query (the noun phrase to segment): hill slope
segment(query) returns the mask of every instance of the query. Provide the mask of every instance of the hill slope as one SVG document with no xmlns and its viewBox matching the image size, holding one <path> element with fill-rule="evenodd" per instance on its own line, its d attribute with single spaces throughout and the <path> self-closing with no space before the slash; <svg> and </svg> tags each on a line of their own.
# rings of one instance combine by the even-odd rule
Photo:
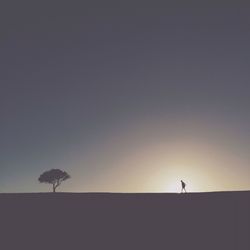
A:
<svg viewBox="0 0 250 250">
<path fill-rule="evenodd" d="M 45 194 L 0 194 L 0 249 L 35 249 L 73 249 L 142 250 L 180 249 L 193 250 L 224 250 L 241 250 L 250 250 L 250 192 L 224 192 L 218 193 L 164 194 L 121 194 L 87 193 L 73 194 L 69 193 Z"/>
</svg>

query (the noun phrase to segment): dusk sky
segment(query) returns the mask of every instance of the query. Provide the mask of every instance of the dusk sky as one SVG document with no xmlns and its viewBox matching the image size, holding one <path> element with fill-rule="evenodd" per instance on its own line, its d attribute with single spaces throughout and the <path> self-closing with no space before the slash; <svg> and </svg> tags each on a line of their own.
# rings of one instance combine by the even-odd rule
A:
<svg viewBox="0 0 250 250">
<path fill-rule="evenodd" d="M 40 184 L 37 179 L 42 172 L 54 168 L 65 170 L 72 176 L 57 191 L 70 192 L 180 192 L 180 179 L 186 180 L 188 191 L 196 192 L 226 190 L 250 190 L 250 5 L 239 4 L 200 6 L 180 2 L 176 5 L 141 2 L 114 4 L 103 1 L 82 1 L 76 5 L 71 1 L 28 3 L 21 1 L 14 1 L 1 7 L 0 24 L 0 87 L 0 192 L 45 192 L 51 190 L 48 185 Z"/>
</svg>

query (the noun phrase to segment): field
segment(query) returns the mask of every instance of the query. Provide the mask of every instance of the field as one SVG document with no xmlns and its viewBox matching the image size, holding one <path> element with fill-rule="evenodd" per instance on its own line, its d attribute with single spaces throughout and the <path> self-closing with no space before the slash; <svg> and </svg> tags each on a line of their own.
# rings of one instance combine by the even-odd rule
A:
<svg viewBox="0 0 250 250">
<path fill-rule="evenodd" d="M 250 250 L 250 192 L 217 192 L 211 193 L 167 194 L 147 194 L 93 193 L 54 193 L 8 194 L 0 194 L 0 245 L 3 250 L 14 249 L 34 250 L 43 249 L 69 249 L 128 250 L 168 250 L 182 249 L 189 250 L 241 250 Z"/>
</svg>

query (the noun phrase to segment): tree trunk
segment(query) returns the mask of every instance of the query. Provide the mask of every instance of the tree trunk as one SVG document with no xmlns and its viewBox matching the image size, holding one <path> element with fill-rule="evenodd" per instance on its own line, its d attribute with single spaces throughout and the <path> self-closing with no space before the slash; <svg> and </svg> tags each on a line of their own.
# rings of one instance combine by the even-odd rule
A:
<svg viewBox="0 0 250 250">
<path fill-rule="evenodd" d="M 56 191 L 56 187 L 53 183 L 53 193 L 57 192 Z"/>
</svg>

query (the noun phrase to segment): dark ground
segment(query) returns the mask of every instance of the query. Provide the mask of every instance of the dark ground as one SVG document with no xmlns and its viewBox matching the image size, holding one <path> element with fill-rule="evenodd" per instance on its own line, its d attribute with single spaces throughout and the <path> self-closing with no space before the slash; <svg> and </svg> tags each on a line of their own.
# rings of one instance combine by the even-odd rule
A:
<svg viewBox="0 0 250 250">
<path fill-rule="evenodd" d="M 166 194 L 131 194 L 77 193 L 7 194 L 0 194 L 0 249 L 6 250 L 11 249 L 15 250 L 19 249 L 30 250 L 46 249 L 51 250 L 57 249 L 116 250 L 143 250 L 147 249 L 154 250 L 168 249 L 173 250 L 177 249 L 194 250 L 250 250 L 250 192 L 219 192 L 214 193 Z"/>
</svg>

